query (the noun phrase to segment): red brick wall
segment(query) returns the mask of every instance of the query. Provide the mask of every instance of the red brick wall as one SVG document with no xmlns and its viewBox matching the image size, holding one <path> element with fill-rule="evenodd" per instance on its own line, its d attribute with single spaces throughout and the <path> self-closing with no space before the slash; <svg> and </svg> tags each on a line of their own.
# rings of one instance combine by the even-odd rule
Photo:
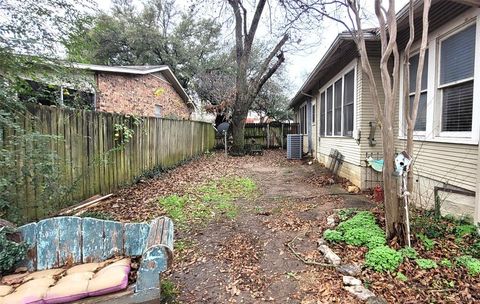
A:
<svg viewBox="0 0 480 304">
<path fill-rule="evenodd" d="M 141 75 L 110 73 L 97 73 L 97 102 L 96 107 L 98 111 L 102 111 L 140 116 L 155 116 L 155 105 L 161 105 L 161 117 L 184 119 L 190 119 L 191 110 L 180 96 L 171 85 L 167 82 L 150 75 Z"/>
</svg>

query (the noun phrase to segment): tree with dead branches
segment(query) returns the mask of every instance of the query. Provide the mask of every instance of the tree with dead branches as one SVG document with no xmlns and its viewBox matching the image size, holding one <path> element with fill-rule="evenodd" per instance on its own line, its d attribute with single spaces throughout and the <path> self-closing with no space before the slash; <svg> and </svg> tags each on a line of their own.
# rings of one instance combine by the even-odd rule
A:
<svg viewBox="0 0 480 304">
<path fill-rule="evenodd" d="M 286 32 L 280 39 L 260 65 L 256 73 L 250 77 L 247 72 L 251 58 L 254 40 L 267 0 L 259 0 L 256 6 L 250 25 L 248 25 L 247 10 L 242 0 L 227 0 L 233 11 L 235 27 L 235 44 L 236 64 L 235 87 L 235 98 L 233 106 L 232 119 L 232 125 L 233 145 L 231 151 L 233 155 L 244 155 L 244 128 L 249 109 L 263 86 L 285 61 L 284 53 L 282 49 L 289 38 L 289 36 Z"/>
<path fill-rule="evenodd" d="M 395 0 L 388 0 L 386 6 L 383 0 L 375 0 L 374 5 L 376 18 L 378 22 L 378 34 L 381 46 L 380 70 L 381 76 L 381 83 L 377 83 L 375 80 L 370 58 L 366 48 L 363 13 L 364 9 L 360 0 L 295 0 L 291 1 L 284 1 L 284 5 L 288 7 L 290 11 L 297 11 L 295 18 L 310 18 L 313 14 L 319 19 L 329 18 L 345 26 L 352 36 L 357 47 L 363 74 L 367 81 L 377 122 L 381 129 L 382 135 L 382 145 L 384 161 L 383 174 L 386 227 L 388 239 L 396 237 L 401 243 L 405 243 L 406 235 L 403 210 L 401 206 L 401 201 L 397 194 L 397 188 L 394 173 L 395 144 L 394 129 L 395 114 L 400 94 L 401 71 L 402 65 L 407 76 L 404 80 L 405 92 L 409 92 L 409 70 L 410 48 L 414 40 L 413 5 L 413 0 L 409 4 L 409 19 L 410 35 L 403 61 L 398 48 L 397 37 L 397 18 L 395 10 Z M 428 32 L 428 13 L 430 6 L 430 0 L 425 0 L 423 4 L 423 27 L 414 101 L 411 106 L 408 98 L 406 99 L 407 109 L 407 140 L 409 144 L 407 151 L 411 155 L 413 151 L 413 128 L 416 120 L 418 104 L 419 104 L 421 75 L 423 68 Z"/>
</svg>

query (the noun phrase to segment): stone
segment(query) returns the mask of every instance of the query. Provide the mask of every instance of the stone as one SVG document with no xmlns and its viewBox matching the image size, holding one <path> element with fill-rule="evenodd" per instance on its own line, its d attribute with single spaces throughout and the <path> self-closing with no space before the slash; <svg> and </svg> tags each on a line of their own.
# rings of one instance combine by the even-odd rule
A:
<svg viewBox="0 0 480 304">
<path fill-rule="evenodd" d="M 337 255 L 326 245 L 320 245 L 318 248 L 323 254 L 329 263 L 335 266 L 337 266 L 341 264 L 341 258 Z"/>
<path fill-rule="evenodd" d="M 352 276 L 344 276 L 342 277 L 343 283 L 344 285 L 349 286 L 358 286 L 362 285 L 362 281 Z"/>
<path fill-rule="evenodd" d="M 317 242 L 319 246 L 321 245 L 325 245 L 328 243 L 322 238 L 320 238 Z"/>
<path fill-rule="evenodd" d="M 335 215 L 331 214 L 333 215 L 328 216 L 327 219 L 327 226 L 332 227 L 336 226 L 335 225 Z"/>
<path fill-rule="evenodd" d="M 359 286 L 344 286 L 343 288 L 359 299 L 363 301 L 365 301 L 370 298 L 373 297 L 375 297 L 375 294 L 363 286 L 361 285 Z"/>
<path fill-rule="evenodd" d="M 359 265 L 355 264 L 344 264 L 337 267 L 337 270 L 344 275 L 351 276 L 357 276 L 361 274 L 361 268 Z"/>
<path fill-rule="evenodd" d="M 360 189 L 356 186 L 355 186 L 351 185 L 353 186 L 348 186 L 347 189 L 348 192 L 351 193 L 359 193 L 360 191 Z"/>
<path fill-rule="evenodd" d="M 373 296 L 375 297 L 371 297 L 367 299 L 366 304 L 388 304 L 388 303 L 384 298 Z"/>
</svg>

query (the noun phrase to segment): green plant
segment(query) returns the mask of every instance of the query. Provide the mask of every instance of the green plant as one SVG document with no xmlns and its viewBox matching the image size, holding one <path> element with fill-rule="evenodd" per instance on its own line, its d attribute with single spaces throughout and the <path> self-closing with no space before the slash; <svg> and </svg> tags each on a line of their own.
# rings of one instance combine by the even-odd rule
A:
<svg viewBox="0 0 480 304">
<path fill-rule="evenodd" d="M 11 270 L 14 265 L 18 262 L 24 259 L 27 251 L 28 246 L 25 242 L 18 243 L 12 240 L 12 236 L 16 231 L 13 229 L 5 227 L 1 227 L 0 230 L 0 274 Z"/>
<path fill-rule="evenodd" d="M 403 273 L 399 272 L 397 272 L 396 277 L 399 280 L 403 282 L 409 281 L 408 280 L 407 275 L 406 277 Z"/>
<path fill-rule="evenodd" d="M 453 266 L 451 261 L 448 259 L 445 258 L 443 259 L 439 262 L 440 266 L 450 268 Z"/>
<path fill-rule="evenodd" d="M 399 251 L 402 255 L 403 258 L 414 259 L 416 259 L 418 257 L 418 253 L 417 252 L 414 248 L 410 247 L 406 247 L 399 250 Z"/>
<path fill-rule="evenodd" d="M 433 249 L 436 242 L 430 239 L 426 236 L 422 234 L 417 234 L 418 239 L 421 241 L 423 246 L 425 250 L 429 251 Z"/>
<path fill-rule="evenodd" d="M 376 226 L 376 223 L 374 215 L 370 212 L 366 211 L 362 211 L 360 212 L 359 212 L 354 216 L 348 220 L 340 223 L 337 227 L 337 230 L 343 233 L 344 233 L 349 230 L 361 227 L 369 227 Z"/>
<path fill-rule="evenodd" d="M 477 230 L 476 226 L 471 224 L 463 224 L 455 227 L 455 236 L 458 238 L 462 238 L 465 236 L 473 235 L 476 234 Z"/>
<path fill-rule="evenodd" d="M 178 289 L 172 281 L 168 279 L 162 279 L 160 285 L 161 292 L 160 292 L 162 299 L 161 298 L 161 303 L 174 303 L 175 301 L 176 296 L 180 293 Z"/>
<path fill-rule="evenodd" d="M 465 248 L 464 249 L 465 254 L 470 255 L 475 258 L 480 258 L 480 240 L 476 240 L 472 245 Z"/>
<path fill-rule="evenodd" d="M 337 213 L 337 214 L 339 218 L 342 222 L 347 220 L 354 216 L 357 212 L 358 214 L 358 209 L 356 208 L 348 208 L 344 209 L 340 209 Z"/>
<path fill-rule="evenodd" d="M 134 130 L 129 128 L 129 127 L 124 124 L 114 124 L 114 139 L 117 143 L 119 147 L 126 144 L 130 141 L 134 134 Z"/>
<path fill-rule="evenodd" d="M 113 216 L 110 214 L 106 212 L 100 211 L 86 211 L 79 216 L 85 218 L 87 217 L 100 219 L 105 220 L 115 220 Z"/>
<path fill-rule="evenodd" d="M 468 255 L 464 255 L 457 258 L 456 259 L 457 265 L 465 267 L 470 275 L 475 276 L 480 274 L 480 260 Z"/>
<path fill-rule="evenodd" d="M 182 197 L 175 195 L 171 195 L 169 196 L 160 198 L 159 203 L 165 210 L 167 215 L 173 220 L 179 224 L 183 224 L 186 220 L 186 216 L 184 210 L 184 208 L 187 202 L 187 197 Z"/>
<path fill-rule="evenodd" d="M 437 268 L 437 266 L 436 262 L 430 259 L 416 259 L 416 264 L 422 269 L 430 269 Z"/>
<path fill-rule="evenodd" d="M 370 268 L 374 270 L 379 272 L 390 271 L 395 271 L 401 263 L 403 259 L 401 254 L 393 249 L 387 246 L 378 246 L 368 251 L 365 257 L 365 265 Z"/>
<path fill-rule="evenodd" d="M 372 248 L 380 245 L 384 245 L 386 242 L 383 230 L 381 230 L 377 225 L 370 225 L 372 226 L 356 228 L 346 230 L 344 234 L 344 239 L 346 243 L 352 245 L 357 246 L 361 246 L 365 245 Z"/>
<path fill-rule="evenodd" d="M 328 229 L 324 231 L 323 235 L 324 239 L 330 242 L 340 242 L 344 241 L 344 239 L 341 233 L 335 230 Z"/>
</svg>

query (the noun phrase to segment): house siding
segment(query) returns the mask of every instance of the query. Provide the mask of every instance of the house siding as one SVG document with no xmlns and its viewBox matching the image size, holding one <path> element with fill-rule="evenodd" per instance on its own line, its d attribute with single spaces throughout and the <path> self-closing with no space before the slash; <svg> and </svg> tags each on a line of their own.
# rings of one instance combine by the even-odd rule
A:
<svg viewBox="0 0 480 304">
<path fill-rule="evenodd" d="M 111 73 L 99 73 L 96 75 L 97 81 L 97 95 L 96 110 L 101 111 L 142 116 L 155 116 L 155 105 L 161 106 L 161 117 L 184 119 L 190 119 L 191 110 L 172 86 L 159 72 L 151 75 L 138 75 Z"/>
</svg>

